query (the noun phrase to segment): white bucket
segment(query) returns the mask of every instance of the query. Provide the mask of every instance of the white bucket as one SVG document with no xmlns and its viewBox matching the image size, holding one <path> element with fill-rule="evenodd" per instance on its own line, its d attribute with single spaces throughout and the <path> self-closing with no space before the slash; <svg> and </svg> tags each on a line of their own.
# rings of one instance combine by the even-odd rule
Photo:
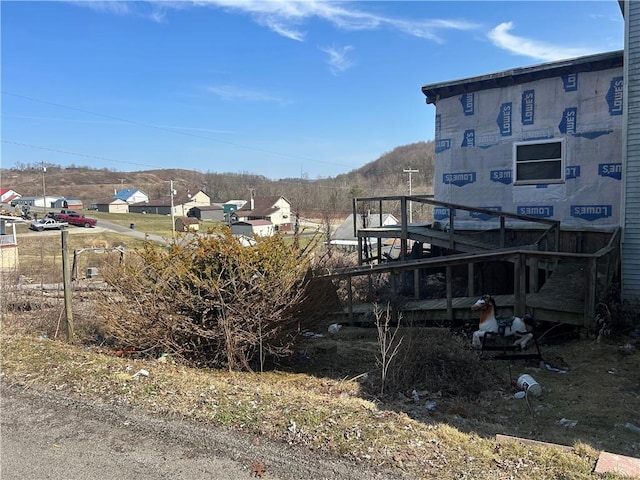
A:
<svg viewBox="0 0 640 480">
<path fill-rule="evenodd" d="M 542 394 L 542 387 L 537 382 L 534 378 L 527 374 L 523 374 L 518 378 L 517 382 L 517 386 L 527 394 L 537 397 Z"/>
</svg>

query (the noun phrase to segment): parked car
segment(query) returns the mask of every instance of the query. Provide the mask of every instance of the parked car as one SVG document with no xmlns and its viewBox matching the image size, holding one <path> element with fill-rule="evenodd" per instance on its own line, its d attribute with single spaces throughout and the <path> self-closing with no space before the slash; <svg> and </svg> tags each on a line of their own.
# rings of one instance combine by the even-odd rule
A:
<svg viewBox="0 0 640 480">
<path fill-rule="evenodd" d="M 55 220 L 66 222 L 72 225 L 81 226 L 89 228 L 90 227 L 95 227 L 97 223 L 97 219 L 86 217 L 80 213 L 74 212 L 69 213 L 58 213 L 54 214 Z"/>
<path fill-rule="evenodd" d="M 49 217 L 45 217 L 45 218 L 31 222 L 29 227 L 31 230 L 40 231 L 55 229 L 62 229 L 67 228 L 69 224 L 63 221 L 59 221 L 53 218 Z"/>
</svg>

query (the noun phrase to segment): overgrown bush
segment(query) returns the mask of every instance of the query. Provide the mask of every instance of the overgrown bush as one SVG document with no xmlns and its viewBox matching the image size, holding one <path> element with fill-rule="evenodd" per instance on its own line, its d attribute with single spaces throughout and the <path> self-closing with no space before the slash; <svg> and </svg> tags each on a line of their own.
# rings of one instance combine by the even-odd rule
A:
<svg viewBox="0 0 640 480">
<path fill-rule="evenodd" d="M 305 277 L 310 265 L 309 247 L 301 249 L 287 242 L 280 236 L 256 238 L 256 244 L 246 248 L 228 232 L 221 236 L 197 236 L 190 240 L 162 248 L 147 241 L 142 248 L 127 256 L 119 267 L 104 272 L 105 279 L 117 291 L 104 295 L 99 304 L 100 313 L 105 318 L 105 331 L 123 347 L 133 347 L 138 351 L 147 351 L 154 354 L 169 353 L 179 356 L 198 366 L 225 366 L 233 370 L 249 370 L 262 365 L 266 355 L 281 356 L 288 353 L 299 328 L 295 310 L 303 296 Z"/>
</svg>

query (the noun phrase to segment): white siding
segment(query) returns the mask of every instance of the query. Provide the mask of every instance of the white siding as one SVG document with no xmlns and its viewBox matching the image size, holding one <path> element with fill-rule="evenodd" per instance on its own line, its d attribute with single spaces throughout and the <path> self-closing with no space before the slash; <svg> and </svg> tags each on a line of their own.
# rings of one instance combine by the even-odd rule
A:
<svg viewBox="0 0 640 480">
<path fill-rule="evenodd" d="M 640 2 L 627 2 L 625 2 L 625 17 L 626 21 L 625 38 L 625 69 L 624 73 L 626 106 L 625 112 L 626 120 L 626 133 L 625 140 L 626 158 L 624 175 L 623 206 L 624 215 L 623 222 L 624 232 L 622 246 L 622 296 L 624 300 L 640 299 Z"/>
</svg>

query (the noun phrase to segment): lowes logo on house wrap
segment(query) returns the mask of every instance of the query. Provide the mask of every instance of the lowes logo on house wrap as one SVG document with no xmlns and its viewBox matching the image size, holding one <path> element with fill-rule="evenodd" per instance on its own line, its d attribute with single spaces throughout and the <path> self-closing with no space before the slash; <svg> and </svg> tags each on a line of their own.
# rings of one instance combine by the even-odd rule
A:
<svg viewBox="0 0 640 480">
<path fill-rule="evenodd" d="M 484 221 L 486 221 L 494 218 L 497 216 L 484 213 L 474 212 L 470 212 L 470 217 Z M 500 211 L 503 209 L 499 206 L 488 206 L 484 207 L 480 207 L 489 210 Z"/>
<path fill-rule="evenodd" d="M 614 77 L 611 81 L 610 87 L 606 95 L 606 99 L 609 107 L 609 111 L 610 115 L 622 115 L 623 111 L 623 88 L 624 84 L 622 75 L 617 77 Z"/>
<path fill-rule="evenodd" d="M 435 143 L 435 152 L 438 153 L 448 150 L 451 148 L 451 139 L 437 139 Z"/>
<path fill-rule="evenodd" d="M 443 173 L 443 184 L 449 184 L 461 187 L 468 184 L 475 183 L 476 181 L 476 172 L 462 172 L 458 173 Z"/>
<path fill-rule="evenodd" d="M 566 92 L 577 91 L 578 87 L 578 76 L 577 72 L 572 74 L 562 75 L 562 80 L 565 93 Z"/>
<path fill-rule="evenodd" d="M 617 180 L 621 180 L 622 174 L 622 163 L 605 163 L 598 165 L 598 175 L 602 177 L 608 177 L 613 178 Z"/>
<path fill-rule="evenodd" d="M 577 107 L 565 108 L 562 119 L 558 127 L 561 133 L 568 134 L 575 134 L 577 127 Z"/>
<path fill-rule="evenodd" d="M 552 218 L 554 213 L 554 207 L 547 205 L 534 205 L 530 206 L 517 206 L 517 213 L 521 215 L 525 215 L 533 217 L 542 218 Z"/>
<path fill-rule="evenodd" d="M 521 114 L 521 119 L 522 125 L 534 125 L 535 94 L 535 90 L 527 90 L 522 93 Z"/>
<path fill-rule="evenodd" d="M 512 169 L 504 169 L 502 170 L 490 170 L 490 181 L 494 182 L 504 183 L 502 184 L 508 185 L 512 183 Z"/>
<path fill-rule="evenodd" d="M 475 107 L 475 100 L 474 93 L 464 93 L 460 98 L 460 102 L 462 106 L 463 112 L 465 116 L 469 116 L 474 115 Z"/>
<path fill-rule="evenodd" d="M 500 112 L 496 120 L 501 134 L 503 136 L 512 136 L 512 102 L 511 102 L 501 104 L 500 108 Z"/>
<path fill-rule="evenodd" d="M 461 144 L 461 147 L 471 147 L 475 146 L 475 130 L 473 129 L 469 129 L 464 131 L 463 140 Z"/>
<path fill-rule="evenodd" d="M 433 215 L 435 220 L 442 220 L 449 219 L 449 217 L 450 213 L 449 208 L 443 207 L 434 207 L 433 211 Z"/>
<path fill-rule="evenodd" d="M 612 216 L 612 205 L 571 205 L 571 216 L 582 219 L 588 221 L 593 221 Z"/>
<path fill-rule="evenodd" d="M 580 176 L 581 167 L 579 165 L 575 166 L 567 166 L 565 169 L 565 179 L 567 180 L 579 178 Z"/>
</svg>

